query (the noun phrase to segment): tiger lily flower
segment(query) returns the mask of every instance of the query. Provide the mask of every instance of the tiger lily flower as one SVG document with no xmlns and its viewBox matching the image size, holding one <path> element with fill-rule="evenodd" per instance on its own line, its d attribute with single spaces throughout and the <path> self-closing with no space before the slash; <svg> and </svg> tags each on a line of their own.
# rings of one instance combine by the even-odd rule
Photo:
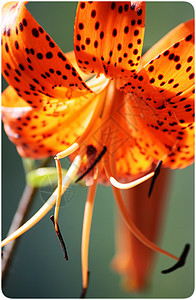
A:
<svg viewBox="0 0 196 300">
<path fill-rule="evenodd" d="M 117 204 L 131 233 L 147 247 L 181 262 L 179 258 L 157 246 L 136 227 L 123 201 L 120 189 L 130 189 L 151 178 L 155 179 L 157 172 L 156 164 L 172 169 L 183 168 L 193 163 L 194 153 L 194 117 L 193 113 L 194 97 L 194 25 L 192 20 L 182 24 L 171 31 L 141 58 L 145 24 L 145 2 L 134 1 L 130 2 L 79 2 L 76 14 L 74 33 L 74 52 L 64 54 L 59 47 L 31 15 L 22 2 L 9 2 L 2 7 L 2 71 L 5 78 L 10 85 L 2 94 L 2 117 L 7 135 L 16 146 L 20 156 L 38 159 L 54 155 L 59 176 L 58 187 L 49 199 L 35 215 L 14 233 L 2 242 L 2 246 L 21 235 L 35 224 L 56 204 L 54 219 L 55 228 L 58 233 L 57 217 L 61 196 L 77 174 L 84 179 L 89 189 L 85 207 L 82 240 L 82 265 L 83 295 L 88 285 L 88 250 L 92 213 L 97 184 L 111 184 Z M 68 155 L 72 163 L 66 175 L 62 180 L 60 159 Z"/>
</svg>

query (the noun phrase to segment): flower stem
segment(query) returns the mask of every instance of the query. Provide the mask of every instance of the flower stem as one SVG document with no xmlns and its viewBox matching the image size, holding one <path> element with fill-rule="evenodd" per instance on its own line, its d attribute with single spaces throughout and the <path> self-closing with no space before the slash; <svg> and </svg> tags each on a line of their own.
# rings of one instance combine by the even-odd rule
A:
<svg viewBox="0 0 196 300">
<path fill-rule="evenodd" d="M 23 194 L 19 203 L 18 207 L 11 224 L 8 234 L 8 236 L 16 230 L 22 225 L 29 210 L 36 191 L 37 189 L 26 184 Z M 5 279 L 5 275 L 7 274 L 10 263 L 13 256 L 14 250 L 16 246 L 18 240 L 16 239 L 5 245 L 5 246 L 3 250 L 2 269 L 2 276 L 3 282 Z"/>
<path fill-rule="evenodd" d="M 27 184 L 26 184 L 21 198 L 19 202 L 19 204 L 13 219 L 7 236 L 8 236 L 18 229 L 24 222 L 27 214 L 30 208 L 36 192 L 37 188 L 31 186 Z M 4 284 L 5 280 L 5 279 L 9 269 L 9 266 L 11 262 L 14 252 L 16 246 L 18 241 L 17 238 L 6 245 L 4 247 L 2 255 L 2 280 Z M 40 162 L 38 167 L 44 167 L 48 165 L 51 160 L 51 157 L 45 159 Z M 26 173 L 27 170 L 24 168 Z"/>
</svg>

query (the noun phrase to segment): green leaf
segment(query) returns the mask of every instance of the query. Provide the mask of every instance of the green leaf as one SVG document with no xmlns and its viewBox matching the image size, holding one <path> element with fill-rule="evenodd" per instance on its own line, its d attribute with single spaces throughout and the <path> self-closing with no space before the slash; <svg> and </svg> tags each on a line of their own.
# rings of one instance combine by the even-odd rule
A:
<svg viewBox="0 0 196 300">
<path fill-rule="evenodd" d="M 54 167 L 47 167 L 43 168 L 39 168 L 31 171 L 26 174 L 26 179 L 27 183 L 33 187 L 42 187 L 44 186 L 57 184 L 58 180 L 57 173 L 57 169 Z M 62 176 L 65 176 L 67 171 L 68 170 L 62 169 Z"/>
<path fill-rule="evenodd" d="M 26 182 L 33 187 L 37 188 L 50 185 L 57 185 L 58 181 L 57 170 L 55 167 L 42 167 L 44 168 L 39 168 L 31 171 L 26 174 Z M 62 169 L 62 175 L 63 177 L 66 175 L 67 171 L 66 169 Z M 84 181 L 81 180 L 79 183 L 81 186 L 85 186 Z M 73 180 L 74 183 L 77 178 L 76 179 L 76 176 Z"/>
</svg>

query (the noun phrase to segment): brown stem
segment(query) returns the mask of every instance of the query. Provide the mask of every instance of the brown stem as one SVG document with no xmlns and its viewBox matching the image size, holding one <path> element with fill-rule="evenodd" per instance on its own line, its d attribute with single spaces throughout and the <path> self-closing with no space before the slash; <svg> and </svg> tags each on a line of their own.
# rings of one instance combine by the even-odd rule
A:
<svg viewBox="0 0 196 300">
<path fill-rule="evenodd" d="M 8 234 L 8 236 L 20 227 L 23 223 L 25 219 L 27 213 L 29 209 L 36 191 L 36 188 L 34 188 L 26 184 L 23 194 L 19 203 L 18 207 L 11 224 Z M 5 276 L 7 273 L 9 265 L 11 261 L 12 256 L 17 243 L 18 239 L 16 239 L 5 245 L 3 250 L 2 269 L 2 279 L 5 280 Z"/>
<path fill-rule="evenodd" d="M 23 192 L 22 196 L 15 214 L 10 227 L 8 234 L 8 236 L 18 229 L 24 222 L 33 200 L 34 196 L 36 192 L 37 188 L 32 187 L 29 185 L 27 183 Z M 15 239 L 4 246 L 3 252 L 2 265 L 2 279 L 5 283 L 5 278 L 8 271 L 9 266 L 16 246 L 19 239 Z M 51 159 L 51 157 L 50 157 L 43 160 L 42 160 L 38 167 L 46 167 L 49 163 Z"/>
</svg>

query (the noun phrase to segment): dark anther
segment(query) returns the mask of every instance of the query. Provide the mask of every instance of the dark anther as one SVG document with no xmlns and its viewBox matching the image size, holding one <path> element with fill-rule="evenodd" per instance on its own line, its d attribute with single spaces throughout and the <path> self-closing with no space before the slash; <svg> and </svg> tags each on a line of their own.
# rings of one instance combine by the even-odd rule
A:
<svg viewBox="0 0 196 300">
<path fill-rule="evenodd" d="M 155 181 L 160 172 L 161 167 L 162 165 L 162 161 L 160 160 L 157 165 L 155 169 L 155 172 L 153 177 L 152 178 L 149 190 L 148 197 L 150 197 L 155 183 Z"/>
<path fill-rule="evenodd" d="M 161 273 L 166 274 L 174 271 L 179 268 L 184 266 L 185 264 L 186 258 L 190 249 L 190 244 L 186 244 L 182 253 L 180 257 L 178 262 L 173 266 L 168 269 L 161 271 Z"/>
<path fill-rule="evenodd" d="M 80 293 L 80 298 L 85 298 L 87 288 L 86 290 L 86 288 L 82 288 L 81 295 Z"/>
<path fill-rule="evenodd" d="M 56 231 L 57 236 L 59 240 L 60 244 L 62 248 L 65 259 L 68 260 L 68 256 L 65 244 L 63 238 L 61 234 L 60 229 L 58 225 L 57 223 L 58 231 Z M 53 224 L 54 225 L 55 225 L 54 222 L 54 217 L 53 214 L 50 218 Z"/>
<path fill-rule="evenodd" d="M 107 151 L 107 147 L 105 146 L 104 146 L 102 151 L 101 152 L 89 168 L 74 182 L 76 183 L 78 182 L 86 176 L 95 166 L 101 159 L 106 152 Z"/>
<path fill-rule="evenodd" d="M 80 298 L 85 298 L 86 293 L 87 289 L 87 287 L 85 288 L 82 287 L 81 294 L 80 293 Z M 89 272 L 88 270 L 88 274 L 87 283 L 89 280 L 90 270 Z"/>
<path fill-rule="evenodd" d="M 89 145 L 88 147 L 87 145 L 87 156 L 90 156 L 96 154 L 97 150 L 96 149 L 93 145 Z"/>
</svg>

